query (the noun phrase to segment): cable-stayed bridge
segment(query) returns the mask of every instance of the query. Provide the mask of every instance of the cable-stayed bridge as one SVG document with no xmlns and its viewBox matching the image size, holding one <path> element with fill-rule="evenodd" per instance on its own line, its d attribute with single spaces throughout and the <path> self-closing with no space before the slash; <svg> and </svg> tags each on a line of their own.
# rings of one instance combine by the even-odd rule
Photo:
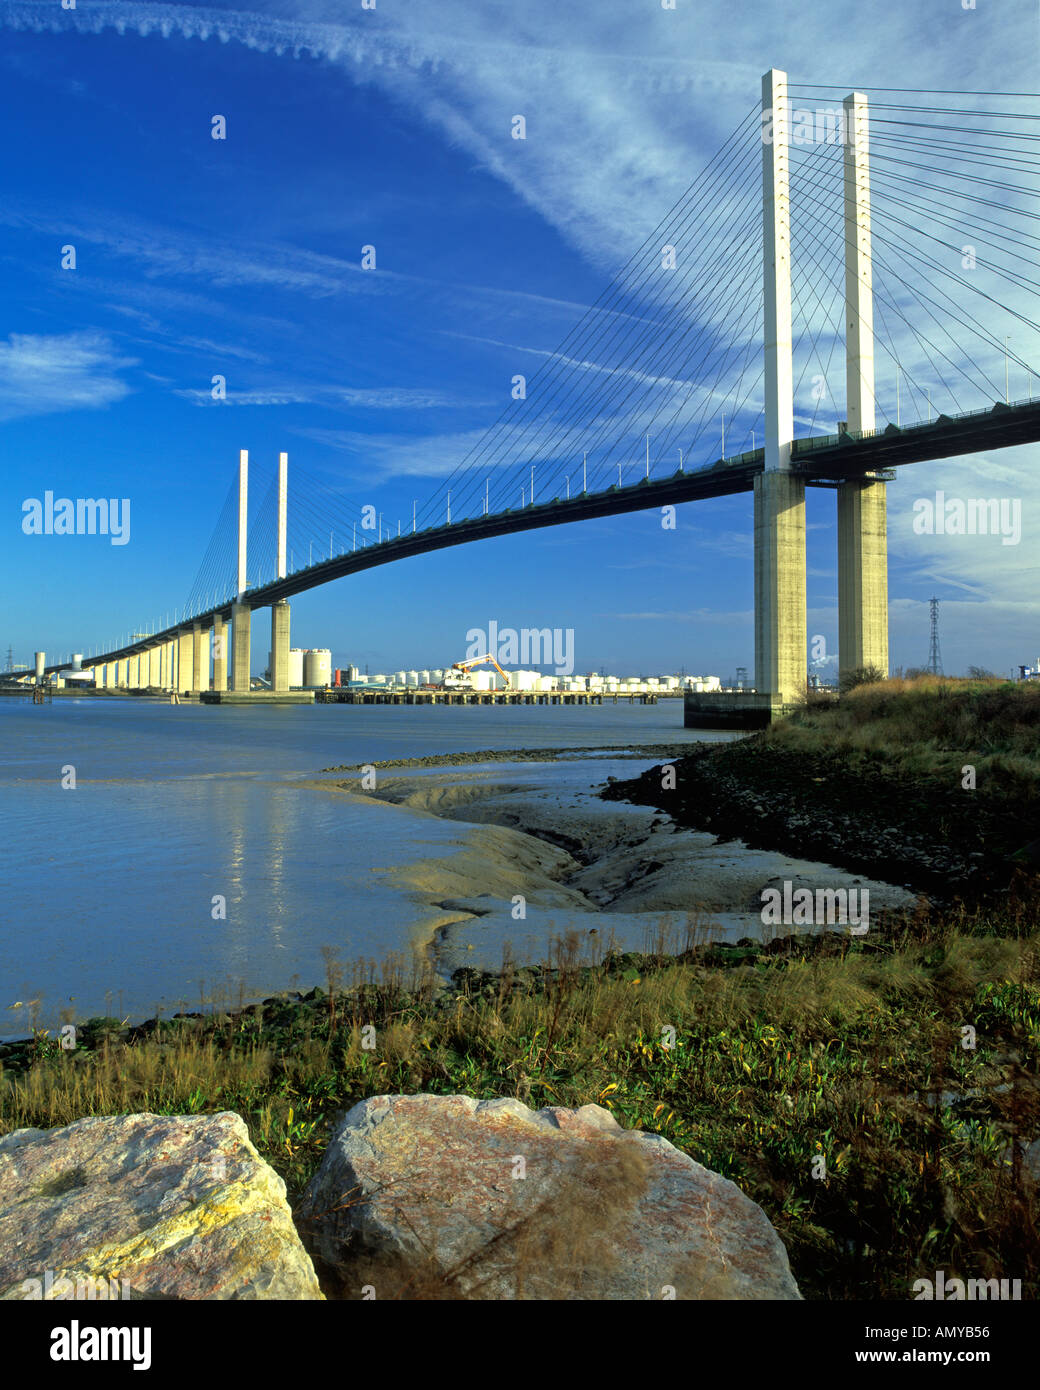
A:
<svg viewBox="0 0 1040 1390">
<path fill-rule="evenodd" d="M 989 451 L 1040 440 L 1040 389 L 1033 395 L 1040 354 L 1039 204 L 1040 106 L 1031 94 L 794 87 L 775 69 L 763 77 L 762 97 L 560 345 L 527 380 L 516 378 L 510 406 L 433 492 L 403 515 L 346 498 L 338 480 L 289 469 L 285 453 L 258 506 L 245 452 L 187 600 L 169 622 L 143 637 L 136 631 L 90 655 L 101 685 L 249 691 L 251 613 L 270 606 L 273 688 L 287 689 L 290 597 L 364 569 L 488 537 L 748 491 L 754 492 L 756 697 L 767 713 L 791 704 L 806 681 L 805 487 L 828 487 L 838 496 L 840 667 L 888 666 L 886 482 L 905 464 Z"/>
</svg>

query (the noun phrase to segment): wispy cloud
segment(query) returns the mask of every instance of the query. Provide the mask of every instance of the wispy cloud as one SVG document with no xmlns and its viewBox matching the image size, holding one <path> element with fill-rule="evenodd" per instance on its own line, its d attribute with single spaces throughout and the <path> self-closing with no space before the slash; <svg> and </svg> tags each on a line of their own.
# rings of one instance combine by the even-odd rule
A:
<svg viewBox="0 0 1040 1390">
<path fill-rule="evenodd" d="M 456 407 L 467 403 L 445 392 L 410 388 L 388 387 L 353 389 L 332 385 L 293 385 L 282 388 L 227 391 L 225 398 L 215 399 L 211 390 L 196 388 L 181 389 L 174 393 L 200 406 L 234 405 L 241 406 L 259 406 L 297 404 L 316 404 L 345 409 L 412 410 Z M 314 431 L 310 437 L 326 434 L 326 442 L 333 442 L 341 436 L 346 442 L 369 438 L 344 431 Z M 351 443 L 342 443 L 335 447 L 350 448 Z"/>
<path fill-rule="evenodd" d="M 116 374 L 119 369 L 134 365 L 134 360 L 121 357 L 105 334 L 88 332 L 52 336 L 13 334 L 0 345 L 0 420 L 105 407 L 126 397 L 132 388 Z"/>
</svg>

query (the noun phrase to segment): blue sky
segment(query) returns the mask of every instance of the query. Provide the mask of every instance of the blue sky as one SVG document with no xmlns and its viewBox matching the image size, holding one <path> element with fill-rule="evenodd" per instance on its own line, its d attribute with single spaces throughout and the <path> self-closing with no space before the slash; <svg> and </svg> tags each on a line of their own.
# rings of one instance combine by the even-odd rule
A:
<svg viewBox="0 0 1040 1390">
<path fill-rule="evenodd" d="M 474 4 L 472 0 L 378 0 L 375 12 L 342 0 L 206 6 L 0 0 L 0 171 L 0 429 L 3 433 L 0 657 L 85 650 L 161 620 L 187 600 L 243 447 L 250 451 L 254 500 L 265 492 L 281 449 L 289 452 L 291 513 L 294 480 L 303 474 L 354 506 L 375 505 L 392 527 L 443 487 L 446 475 L 510 405 L 510 383 L 553 351 L 759 97 L 761 73 L 776 65 L 800 83 L 1025 91 L 1036 87 L 1037 11 L 1031 0 L 857 4 L 837 3 L 791 14 L 775 4 L 640 0 Z M 751 498 L 685 505 L 671 533 L 653 512 L 518 536 L 420 558 L 328 585 L 293 601 L 293 641 L 378 670 L 444 665 L 465 655 L 465 632 L 480 625 L 573 627 L 577 669 L 732 671 L 753 664 Z M 929 595 L 943 598 L 943 655 L 951 671 L 975 661 L 1002 670 L 1037 657 L 1036 485 L 1023 448 L 995 457 L 916 467 L 890 487 L 890 592 L 893 666 L 926 660 Z M 1022 498 L 1023 543 L 912 534 L 912 501 L 937 489 Z M 131 540 L 22 535 L 22 502 L 44 494 L 131 498 Z M 837 647 L 834 494 L 809 492 L 809 629 Z M 320 534 L 319 521 L 296 516 L 293 535 Z M 512 140 L 509 122 L 524 112 L 529 138 Z M 259 620 L 253 646 L 259 670 L 267 647 Z M 226 117 L 227 140 L 211 139 L 213 115 Z M 76 246 L 76 269 L 60 268 L 62 246 Z M 376 246 L 377 269 L 360 268 L 364 245 Z M 226 377 L 227 400 L 211 399 L 213 376 Z"/>
</svg>

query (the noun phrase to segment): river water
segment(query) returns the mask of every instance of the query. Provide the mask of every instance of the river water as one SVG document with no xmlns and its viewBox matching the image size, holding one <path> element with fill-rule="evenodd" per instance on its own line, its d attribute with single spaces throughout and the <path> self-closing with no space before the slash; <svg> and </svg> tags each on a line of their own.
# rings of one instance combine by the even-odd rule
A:
<svg viewBox="0 0 1040 1390">
<path fill-rule="evenodd" d="M 731 737 L 683 730 L 681 702 L 590 707 L 172 706 L 146 700 L 57 699 L 40 707 L 10 696 L 0 700 L 0 801 L 5 829 L 0 875 L 0 1038 L 26 1036 L 33 1015 L 41 1028 L 105 1013 L 135 1021 L 154 1015 L 324 982 L 323 947 L 331 947 L 343 962 L 409 952 L 423 914 L 414 897 L 380 871 L 456 852 L 465 826 L 305 784 L 325 767 L 467 751 L 581 747 L 611 748 Z M 523 775 L 545 787 L 575 779 L 575 762 L 526 765 Z M 611 763 L 607 754 L 580 768 L 582 777 L 632 776 L 655 760 Z"/>
</svg>

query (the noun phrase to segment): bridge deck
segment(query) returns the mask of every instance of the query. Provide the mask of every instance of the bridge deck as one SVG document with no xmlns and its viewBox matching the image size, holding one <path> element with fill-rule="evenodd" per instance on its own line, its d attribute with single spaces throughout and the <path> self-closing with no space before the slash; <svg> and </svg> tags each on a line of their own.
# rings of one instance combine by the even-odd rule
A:
<svg viewBox="0 0 1040 1390">
<path fill-rule="evenodd" d="M 764 450 L 757 449 L 690 472 L 678 471 L 669 478 L 643 479 L 634 484 L 541 503 L 406 534 L 326 560 L 245 592 L 240 601 L 255 610 L 348 575 L 406 558 L 491 537 L 750 491 L 764 466 Z M 791 468 L 809 484 L 822 486 L 908 464 L 1040 441 L 1040 400 L 1009 404 L 999 403 L 989 409 L 900 428 L 893 425 L 875 432 L 814 437 L 793 441 Z M 191 623 L 210 628 L 215 617 L 230 618 L 230 600 L 129 645 L 83 661 L 86 668 L 136 655 L 170 639 Z M 47 673 L 64 668 L 48 665 Z"/>
</svg>

